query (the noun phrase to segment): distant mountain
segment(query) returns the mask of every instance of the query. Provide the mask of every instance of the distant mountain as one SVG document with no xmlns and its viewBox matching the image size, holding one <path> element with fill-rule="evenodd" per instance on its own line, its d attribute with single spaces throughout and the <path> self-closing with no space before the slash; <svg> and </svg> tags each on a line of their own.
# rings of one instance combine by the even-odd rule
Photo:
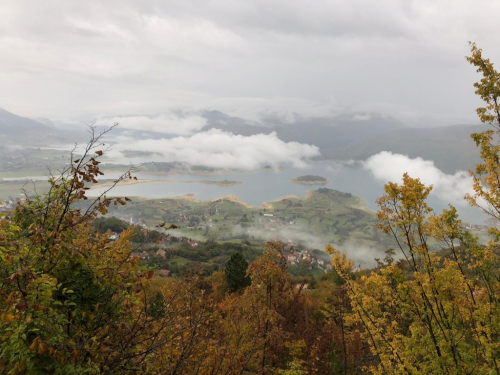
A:
<svg viewBox="0 0 500 375">
<path fill-rule="evenodd" d="M 487 130 L 488 125 L 455 125 L 435 128 L 410 128 L 398 129 L 380 134 L 369 139 L 362 139 L 345 147 L 327 150 L 322 150 L 322 156 L 327 159 L 344 160 L 348 159 L 363 160 L 382 151 L 387 151 L 407 155 L 412 158 L 419 157 L 428 160 L 432 160 L 438 168 L 447 173 L 454 173 L 459 170 L 466 170 L 473 169 L 477 163 L 481 162 L 478 149 L 470 136 L 471 133 Z"/>
<path fill-rule="evenodd" d="M 240 135 L 247 136 L 258 134 L 276 132 L 278 137 L 285 142 L 297 142 L 317 145 L 320 149 L 322 159 L 343 160 L 364 160 L 382 151 L 404 154 L 413 158 L 418 157 L 434 161 L 437 167 L 447 173 L 454 173 L 459 170 L 473 169 L 480 160 L 478 151 L 474 143 L 470 138 L 471 133 L 486 129 L 486 125 L 462 125 L 428 128 L 411 128 L 395 118 L 377 115 L 324 117 L 297 119 L 291 124 L 277 118 L 267 118 L 263 124 L 228 115 L 218 111 L 206 111 L 201 115 L 207 120 L 207 124 L 201 131 L 218 129 Z M 72 126 L 71 131 L 54 127 L 49 119 L 32 119 L 21 117 L 0 108 L 0 140 L 3 144 L 42 145 L 47 142 L 62 143 L 84 142 L 89 138 L 82 127 L 77 129 Z M 112 143 L 117 136 L 124 135 L 138 139 L 172 138 L 176 135 L 153 132 L 148 130 L 135 130 L 117 127 L 105 138 Z"/>
<path fill-rule="evenodd" d="M 35 117 L 37 118 L 33 118 L 33 120 L 48 126 L 52 128 L 56 127 L 55 126 L 53 122 L 50 119 L 42 117 Z"/>
<path fill-rule="evenodd" d="M 459 125 L 429 128 L 410 128 L 398 120 L 390 117 L 371 116 L 361 120 L 356 120 L 351 117 L 306 119 L 292 124 L 277 123 L 264 125 L 246 121 L 240 118 L 229 116 L 217 111 L 213 111 L 203 114 L 209 124 L 202 130 L 216 128 L 246 136 L 261 133 L 268 134 L 275 131 L 281 140 L 313 144 L 319 147 L 323 159 L 344 160 L 365 160 L 369 157 L 382 151 L 388 151 L 434 161 L 437 167 L 447 173 L 454 173 L 459 170 L 473 169 L 480 160 L 478 149 L 470 137 L 471 133 L 485 130 L 487 125 Z"/>
<path fill-rule="evenodd" d="M 4 136 L 12 137 L 25 136 L 31 133 L 49 132 L 50 128 L 46 125 L 34 120 L 27 118 L 18 116 L 5 110 L 0 108 L 0 133 Z"/>
<path fill-rule="evenodd" d="M 75 142 L 75 133 L 55 128 L 48 119 L 44 119 L 43 123 L 29 118 L 19 116 L 0 108 L 0 140 L 5 144 L 34 145 L 42 146 L 47 142 Z"/>
<path fill-rule="evenodd" d="M 287 142 L 293 141 L 317 145 L 323 152 L 334 148 L 345 147 L 366 139 L 370 139 L 381 134 L 399 129 L 407 128 L 405 124 L 394 118 L 373 115 L 361 120 L 355 119 L 351 116 L 339 117 L 324 117 L 299 119 L 292 124 L 284 123 L 278 120 L 264 125 L 229 116 L 217 111 L 210 111 L 202 115 L 207 119 L 208 125 L 201 130 L 216 128 L 237 134 L 248 136 L 261 133 L 268 134 L 275 131 L 279 138 Z"/>
</svg>

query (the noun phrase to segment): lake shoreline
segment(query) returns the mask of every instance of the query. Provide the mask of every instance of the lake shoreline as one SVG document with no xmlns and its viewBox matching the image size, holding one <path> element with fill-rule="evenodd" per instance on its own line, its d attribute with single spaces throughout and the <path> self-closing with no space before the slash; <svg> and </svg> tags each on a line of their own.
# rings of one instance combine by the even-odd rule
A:
<svg viewBox="0 0 500 375">
<path fill-rule="evenodd" d="M 126 186 L 144 183 L 197 183 L 213 185 L 224 187 L 235 186 L 243 183 L 240 181 L 226 181 L 228 180 L 221 181 L 199 180 L 184 181 L 180 180 L 143 180 L 137 179 L 139 180 L 130 179 L 132 180 L 123 180 L 116 184 L 116 186 Z M 89 188 L 92 189 L 97 189 L 109 187 L 113 186 L 116 183 L 113 181 L 106 181 L 108 182 L 100 183 Z"/>
</svg>

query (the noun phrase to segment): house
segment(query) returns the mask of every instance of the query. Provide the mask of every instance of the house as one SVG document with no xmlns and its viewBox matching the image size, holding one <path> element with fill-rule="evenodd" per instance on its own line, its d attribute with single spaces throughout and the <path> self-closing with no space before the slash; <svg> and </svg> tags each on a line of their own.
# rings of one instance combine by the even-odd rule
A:
<svg viewBox="0 0 500 375">
<path fill-rule="evenodd" d="M 164 277 L 168 277 L 170 272 L 169 270 L 161 269 L 159 272 L 160 275 Z"/>
<path fill-rule="evenodd" d="M 317 259 L 318 266 L 319 265 L 321 266 L 324 265 L 324 261 L 321 259 Z"/>
<path fill-rule="evenodd" d="M 117 240 L 119 238 L 119 234 L 116 232 L 110 232 L 108 236 L 109 239 L 115 241 L 113 240 Z"/>
<path fill-rule="evenodd" d="M 155 253 L 158 255 L 162 256 L 164 259 L 166 255 L 166 252 L 164 250 L 160 249 Z"/>
</svg>

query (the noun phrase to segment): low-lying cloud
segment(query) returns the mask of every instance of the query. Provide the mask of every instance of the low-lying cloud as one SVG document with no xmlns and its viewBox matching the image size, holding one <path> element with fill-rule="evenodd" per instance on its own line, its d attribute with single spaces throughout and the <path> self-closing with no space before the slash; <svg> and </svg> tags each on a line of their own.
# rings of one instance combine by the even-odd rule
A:
<svg viewBox="0 0 500 375">
<path fill-rule="evenodd" d="M 330 96 L 322 100 L 313 100 L 296 97 L 281 96 L 268 98 L 256 97 L 222 98 L 218 98 L 214 100 L 207 100 L 200 102 L 200 110 L 210 110 L 215 108 L 229 115 L 243 118 L 251 121 L 265 124 L 273 120 L 279 120 L 285 123 L 295 123 L 298 118 L 319 117 L 333 117 L 341 114 L 341 109 L 336 99 Z"/>
<path fill-rule="evenodd" d="M 328 242 L 322 239 L 318 234 L 314 233 L 307 227 L 299 224 L 288 227 L 281 228 L 276 231 L 268 231 L 252 228 L 250 229 L 238 227 L 234 230 L 235 234 L 245 233 L 260 239 L 271 241 L 278 240 L 286 243 L 290 240 L 294 242 L 300 242 L 310 248 L 315 249 L 324 250 Z M 350 238 L 342 244 L 331 243 L 332 246 L 346 254 L 354 263 L 355 266 L 360 266 L 363 268 L 367 268 L 376 266 L 375 258 L 383 258 L 384 254 L 381 247 L 367 245 L 365 242 Z"/>
<path fill-rule="evenodd" d="M 443 172 L 435 166 L 433 161 L 425 160 L 419 157 L 413 159 L 405 155 L 390 153 L 392 152 L 383 151 L 368 158 L 364 163 L 364 167 L 370 171 L 377 179 L 384 183 L 390 182 L 400 182 L 404 173 L 408 173 L 411 178 L 419 178 L 424 184 L 433 186 L 432 194 L 445 201 L 457 205 L 463 205 L 467 204 L 464 198 L 465 194 L 474 192 L 472 186 L 472 179 L 468 173 L 464 171 L 460 171 L 452 175 Z"/>
<path fill-rule="evenodd" d="M 155 154 L 147 161 L 166 162 L 176 161 L 190 165 L 202 166 L 219 169 L 254 170 L 265 166 L 276 167 L 287 165 L 300 168 L 306 166 L 309 159 L 319 156 L 320 152 L 317 146 L 292 142 L 284 142 L 277 137 L 276 133 L 247 136 L 237 135 L 217 129 L 210 130 L 189 136 L 182 136 L 171 138 L 137 140 L 129 139 L 113 146 L 113 150 L 107 156 L 123 159 L 122 151 L 145 151 Z M 131 162 L 138 162 L 132 158 Z"/>
<path fill-rule="evenodd" d="M 129 116 L 106 118 L 101 118 L 95 122 L 97 126 L 109 126 L 118 123 L 121 129 L 130 129 L 144 131 L 149 131 L 167 134 L 180 135 L 190 135 L 200 130 L 207 124 L 207 120 L 199 115 L 177 115 L 171 112 L 167 112 L 153 116 Z"/>
</svg>

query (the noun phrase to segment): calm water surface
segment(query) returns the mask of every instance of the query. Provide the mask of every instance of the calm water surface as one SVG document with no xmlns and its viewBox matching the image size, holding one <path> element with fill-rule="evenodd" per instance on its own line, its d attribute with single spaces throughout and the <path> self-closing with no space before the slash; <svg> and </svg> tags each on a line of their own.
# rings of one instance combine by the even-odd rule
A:
<svg viewBox="0 0 500 375">
<path fill-rule="evenodd" d="M 149 198 L 162 198 L 194 194 L 196 199 L 207 200 L 214 199 L 226 195 L 234 195 L 244 202 L 259 207 L 263 202 L 272 201 L 284 196 L 293 194 L 303 198 L 307 191 L 323 187 L 351 193 L 364 199 L 368 209 L 377 210 L 375 200 L 383 194 L 383 183 L 374 178 L 370 172 L 358 165 L 349 165 L 333 162 L 319 162 L 311 165 L 304 169 L 290 168 L 280 171 L 259 170 L 253 173 L 235 173 L 212 176 L 203 176 L 188 174 L 162 175 L 142 173 L 135 174 L 140 179 L 189 181 L 206 180 L 219 181 L 224 180 L 239 181 L 243 184 L 232 186 L 221 186 L 196 183 L 148 183 L 125 186 L 118 186 L 113 189 L 113 195 L 124 196 L 139 196 Z M 457 208 L 463 220 L 478 223 L 483 223 L 486 217 L 481 211 L 465 204 Z M 292 178 L 307 174 L 317 175 L 330 179 L 327 185 L 304 185 L 288 182 Z M 438 212 L 447 207 L 447 202 L 431 196 L 428 203 Z M 116 178 L 116 174 L 107 174 L 105 178 Z M 91 194 L 97 195 L 99 190 L 92 190 Z"/>
</svg>

